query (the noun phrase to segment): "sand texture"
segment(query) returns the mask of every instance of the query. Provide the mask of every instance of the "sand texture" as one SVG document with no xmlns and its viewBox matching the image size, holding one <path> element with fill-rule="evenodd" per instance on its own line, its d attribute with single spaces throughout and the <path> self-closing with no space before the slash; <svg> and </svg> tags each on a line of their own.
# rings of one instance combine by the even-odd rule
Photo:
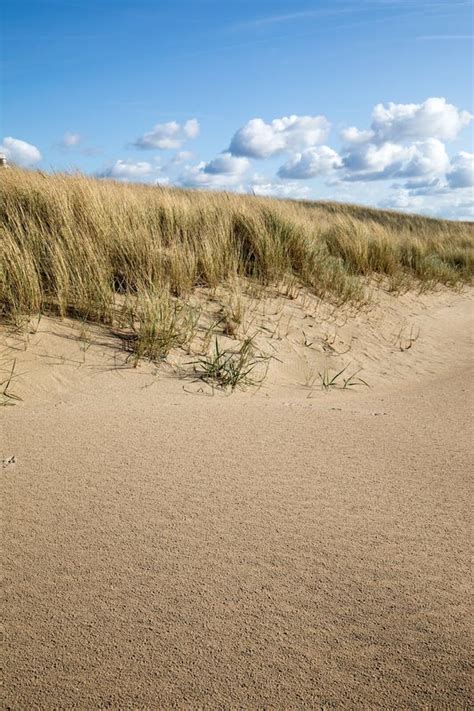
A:
<svg viewBox="0 0 474 711">
<path fill-rule="evenodd" d="M 134 369 L 118 359 L 106 337 L 97 336 L 85 353 L 68 323 L 44 319 L 23 349 L 11 334 L 4 342 L 15 351 L 20 377 L 14 382 L 23 401 L 0 410 L 5 636 L 3 708 L 10 709 L 446 709 L 468 709 L 472 703 L 469 625 L 469 508 L 472 429 L 472 295 L 447 294 L 393 298 L 368 315 L 323 325 L 335 332 L 314 355 L 317 364 L 331 345 L 335 366 L 348 362 L 337 339 L 351 345 L 351 361 L 372 387 L 324 393 L 304 372 L 312 346 L 302 344 L 297 302 L 284 306 L 295 315 L 278 341 L 265 386 L 226 397 L 147 364 Z M 421 334 L 409 349 L 399 344 L 415 323 Z M 322 324 L 310 326 L 322 335 Z"/>
</svg>

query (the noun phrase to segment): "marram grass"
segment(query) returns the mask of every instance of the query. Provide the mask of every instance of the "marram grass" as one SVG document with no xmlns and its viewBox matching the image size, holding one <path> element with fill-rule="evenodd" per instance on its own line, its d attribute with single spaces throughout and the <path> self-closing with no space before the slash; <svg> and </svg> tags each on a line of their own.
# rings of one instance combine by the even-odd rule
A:
<svg viewBox="0 0 474 711">
<path fill-rule="evenodd" d="M 79 175 L 54 174 L 12 169 L 0 171 L 0 317 L 7 320 L 36 313 L 53 313 L 113 324 L 117 317 L 119 303 L 128 315 L 139 310 L 137 342 L 144 343 L 155 331 L 161 313 L 165 315 L 169 334 L 160 347 L 182 337 L 173 330 L 186 313 L 171 310 L 169 299 L 186 298 L 197 285 L 212 288 L 244 278 L 265 286 L 295 281 L 330 303 L 359 305 L 364 302 L 367 282 L 376 278 L 395 291 L 408 288 L 429 289 L 441 284 L 456 287 L 472 280 L 474 235 L 473 223 L 458 223 L 340 204 L 287 201 L 232 194 L 189 191 L 104 181 Z M 157 307 L 149 300 L 159 298 Z"/>
</svg>

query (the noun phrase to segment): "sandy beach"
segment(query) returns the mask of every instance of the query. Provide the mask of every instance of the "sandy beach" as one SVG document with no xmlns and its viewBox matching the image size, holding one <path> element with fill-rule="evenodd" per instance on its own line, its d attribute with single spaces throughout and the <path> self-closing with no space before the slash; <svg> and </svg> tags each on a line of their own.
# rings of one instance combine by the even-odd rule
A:
<svg viewBox="0 0 474 711">
<path fill-rule="evenodd" d="M 472 429 L 472 298 L 469 293 L 427 297 L 401 299 L 397 319 L 408 315 L 422 330 L 413 348 L 374 348 L 384 321 L 358 333 L 363 343 L 354 354 L 372 387 L 343 391 L 310 391 L 299 384 L 297 348 L 289 339 L 279 347 L 296 353 L 293 365 L 272 364 L 267 384 L 257 391 L 237 392 L 229 397 L 153 373 L 150 367 L 128 369 L 97 367 L 93 344 L 81 368 L 67 360 L 80 362 L 80 348 L 63 323 L 45 320 L 26 348 L 17 350 L 21 403 L 1 409 L 2 504 L 6 626 L 4 709 L 129 709 L 468 708 L 471 699 L 469 641 L 469 506 Z"/>
<path fill-rule="evenodd" d="M 472 608 L 472 516 L 474 457 L 474 207 L 473 0 L 3 0 L 2 9 L 0 176 L 0 516 L 2 589 L 0 711 L 474 711 Z"/>
</svg>

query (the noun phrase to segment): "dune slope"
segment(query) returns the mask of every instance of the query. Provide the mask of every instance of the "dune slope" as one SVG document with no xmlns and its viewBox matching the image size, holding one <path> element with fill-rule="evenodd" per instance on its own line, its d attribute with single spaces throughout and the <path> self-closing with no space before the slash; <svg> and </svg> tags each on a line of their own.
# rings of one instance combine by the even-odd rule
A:
<svg viewBox="0 0 474 711">
<path fill-rule="evenodd" d="M 423 352 L 423 339 L 417 344 L 426 362 L 423 372 L 358 392 L 319 392 L 310 398 L 276 386 L 228 397 L 186 393 L 175 379 L 142 388 L 130 386 L 137 373 L 100 371 L 90 382 L 56 380 L 62 398 L 32 397 L 16 407 L 0 408 L 5 592 L 6 602 L 5 709 L 321 708 L 464 708 L 470 704 L 468 613 L 468 546 L 469 445 L 472 433 L 472 300 L 453 294 L 451 302 L 425 316 L 438 338 Z"/>
</svg>

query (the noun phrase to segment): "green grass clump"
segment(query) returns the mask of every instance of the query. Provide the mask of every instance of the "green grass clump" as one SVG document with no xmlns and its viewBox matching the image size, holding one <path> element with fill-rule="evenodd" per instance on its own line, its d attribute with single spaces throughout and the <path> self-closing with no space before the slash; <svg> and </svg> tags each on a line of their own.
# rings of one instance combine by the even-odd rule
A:
<svg viewBox="0 0 474 711">
<path fill-rule="evenodd" d="M 264 377 L 259 378 L 253 375 L 255 368 L 262 363 L 268 363 L 269 357 L 257 353 L 254 347 L 253 338 L 246 338 L 238 349 L 225 349 L 221 347 L 216 337 L 213 352 L 189 364 L 194 366 L 195 377 L 217 388 L 234 391 L 237 387 L 241 388 L 258 385 L 263 381 Z"/>
</svg>

